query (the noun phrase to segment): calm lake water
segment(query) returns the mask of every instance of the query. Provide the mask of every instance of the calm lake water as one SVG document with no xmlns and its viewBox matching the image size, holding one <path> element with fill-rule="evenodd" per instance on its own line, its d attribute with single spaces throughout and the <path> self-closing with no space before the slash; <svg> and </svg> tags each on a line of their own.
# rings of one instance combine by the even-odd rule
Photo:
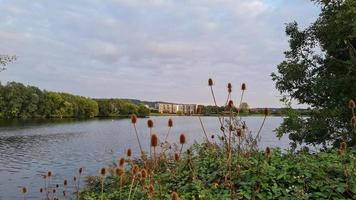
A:
<svg viewBox="0 0 356 200">
<path fill-rule="evenodd" d="M 54 173 L 52 184 L 62 184 L 64 179 L 69 179 L 69 184 L 73 184 L 72 177 L 77 174 L 78 168 L 84 167 L 84 176 L 89 175 L 97 175 L 100 168 L 108 165 L 119 158 L 129 148 L 133 149 L 134 153 L 138 153 L 139 148 L 129 119 L 95 119 L 86 121 L 74 120 L 32 121 L 23 122 L 17 121 L 0 121 L 0 200 L 21 199 L 20 187 L 26 185 L 29 189 L 28 199 L 40 199 L 39 188 L 43 187 L 43 180 L 40 175 L 50 170 Z M 170 118 L 175 122 L 168 141 L 175 142 L 179 141 L 179 134 L 184 132 L 187 136 L 188 144 L 202 141 L 204 136 L 199 121 L 197 117 L 181 117 L 175 116 Z M 289 142 L 287 136 L 278 141 L 273 131 L 282 121 L 282 117 L 269 117 L 266 121 L 262 134 L 261 149 L 267 146 L 276 147 L 287 148 Z M 166 133 L 168 128 L 167 123 L 169 117 L 152 117 L 155 124 L 154 131 L 161 139 Z M 146 125 L 147 119 L 139 119 L 137 126 L 144 148 L 148 150 L 149 144 L 149 131 Z M 219 123 L 216 117 L 202 117 L 206 130 L 210 134 L 219 134 Z M 246 117 L 244 118 L 249 128 L 253 131 L 257 131 L 262 121 L 263 117 Z"/>
</svg>

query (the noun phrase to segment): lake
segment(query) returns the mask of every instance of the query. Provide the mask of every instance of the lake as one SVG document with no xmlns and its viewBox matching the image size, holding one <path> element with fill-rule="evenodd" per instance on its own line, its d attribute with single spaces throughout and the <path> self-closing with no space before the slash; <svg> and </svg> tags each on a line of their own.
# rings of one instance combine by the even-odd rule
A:
<svg viewBox="0 0 356 200">
<path fill-rule="evenodd" d="M 40 176 L 50 170 L 54 173 L 52 184 L 63 184 L 63 179 L 68 179 L 69 185 L 73 184 L 72 177 L 77 174 L 79 168 L 84 166 L 84 176 L 89 175 L 98 175 L 100 168 L 110 164 L 124 154 L 128 148 L 133 149 L 135 155 L 139 154 L 139 149 L 133 127 L 129 119 L 103 119 L 81 120 L 70 120 L 65 120 L 10 121 L 0 121 L 0 200 L 21 199 L 20 187 L 26 185 L 29 190 L 28 199 L 39 199 L 40 195 L 39 190 L 43 185 L 43 180 Z M 204 137 L 199 121 L 198 117 L 180 116 L 171 116 L 174 122 L 174 126 L 169 137 L 168 141 L 173 142 L 178 142 L 180 133 L 185 133 L 187 137 L 188 146 L 195 141 L 201 142 Z M 280 147 L 284 149 L 288 147 L 289 142 L 287 136 L 279 140 L 275 136 L 273 130 L 279 126 L 282 121 L 282 117 L 268 117 L 261 133 L 262 138 L 260 147 L 263 148 L 267 146 L 276 147 Z M 153 130 L 161 139 L 168 131 L 167 122 L 170 117 L 152 117 L 155 125 Z M 149 130 L 146 125 L 147 119 L 138 119 L 137 126 L 144 149 L 149 149 Z M 217 117 L 201 117 L 209 136 L 212 134 L 220 134 L 219 130 L 220 126 Z M 243 117 L 251 131 L 257 131 L 264 117 Z"/>
</svg>

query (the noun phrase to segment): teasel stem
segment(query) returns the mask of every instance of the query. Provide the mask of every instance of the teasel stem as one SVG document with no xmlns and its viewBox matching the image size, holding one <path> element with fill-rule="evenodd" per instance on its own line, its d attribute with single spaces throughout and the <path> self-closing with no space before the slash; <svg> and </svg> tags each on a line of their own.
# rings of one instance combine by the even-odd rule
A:
<svg viewBox="0 0 356 200">
<path fill-rule="evenodd" d="M 104 192 L 104 179 L 106 178 L 102 177 L 101 178 L 101 200 L 105 199 L 103 198 Z"/>
<path fill-rule="evenodd" d="M 173 120 L 170 118 L 168 121 L 168 127 L 169 127 L 165 138 L 165 142 L 167 142 L 168 137 L 170 133 L 171 129 L 173 126 Z"/>
<path fill-rule="evenodd" d="M 242 154 L 241 153 L 241 136 L 238 136 L 238 155 Z"/>
<path fill-rule="evenodd" d="M 66 196 L 67 198 L 66 194 L 68 182 L 66 179 L 63 181 L 63 189 L 64 187 L 63 192 L 63 199 L 66 200 Z"/>
<path fill-rule="evenodd" d="M 150 153 L 150 157 L 152 158 L 152 149 L 150 144 L 150 151 L 149 149 Z M 152 136 L 152 128 L 150 128 L 150 139 Z"/>
<path fill-rule="evenodd" d="M 187 150 L 188 158 L 188 163 L 187 163 L 190 170 L 191 171 L 193 180 L 196 179 L 195 171 L 194 170 L 192 160 L 192 153 L 190 149 Z"/>
<path fill-rule="evenodd" d="M 22 186 L 21 191 L 23 195 L 23 199 L 26 200 L 27 188 L 25 187 L 23 187 Z"/>
<path fill-rule="evenodd" d="M 256 136 L 255 140 L 258 138 L 263 127 L 266 119 L 269 113 L 268 108 L 265 108 L 264 111 L 264 115 L 265 113 L 263 120 L 259 129 Z"/>
<path fill-rule="evenodd" d="M 44 180 L 44 189 L 45 195 L 46 197 L 44 198 L 47 198 L 48 197 L 47 194 L 47 176 L 46 175 L 42 175 Z"/>
<path fill-rule="evenodd" d="M 101 168 L 100 172 L 101 178 L 101 200 L 105 199 L 104 198 L 104 184 L 105 178 L 107 174 L 107 169 L 105 168 Z"/>
<path fill-rule="evenodd" d="M 198 116 L 198 118 L 200 122 L 202 129 L 207 141 L 210 143 L 210 141 L 209 140 L 204 126 L 200 116 Z"/>
<path fill-rule="evenodd" d="M 131 199 L 131 195 L 133 186 L 135 179 L 135 174 L 133 174 L 133 176 L 130 187 L 128 199 L 129 200 Z"/>
<path fill-rule="evenodd" d="M 237 112 L 237 116 L 239 116 L 240 112 L 243 99 L 245 90 L 242 90 L 240 99 L 239 104 L 238 111 Z"/>
<path fill-rule="evenodd" d="M 165 141 L 166 143 L 171 130 L 171 127 L 169 127 L 165 138 Z"/>
<path fill-rule="evenodd" d="M 81 168 L 79 168 L 78 178 L 77 185 L 77 189 L 76 193 L 77 197 L 78 200 L 80 199 L 80 190 L 79 192 L 80 188 L 80 180 L 83 170 L 82 166 Z"/>
<path fill-rule="evenodd" d="M 52 176 L 52 172 L 50 171 L 48 171 L 47 174 L 47 176 L 46 176 L 48 179 L 46 192 L 46 196 L 49 200 L 50 196 L 50 191 L 49 191 L 51 176 Z"/>
<path fill-rule="evenodd" d="M 120 200 L 122 199 L 122 183 L 124 174 L 123 173 L 121 177 L 120 175 L 119 186 L 119 196 Z"/>
<path fill-rule="evenodd" d="M 139 146 L 141 153 L 143 153 L 143 151 L 141 143 L 139 138 L 137 129 L 136 124 L 133 124 L 135 133 Z"/>
<path fill-rule="evenodd" d="M 215 96 L 213 89 L 213 83 L 212 79 L 209 79 L 208 81 L 210 88 L 214 103 L 214 104 L 218 109 L 218 107 Z M 218 116 L 218 118 L 222 129 L 224 126 L 224 124 L 220 116 Z M 225 134 L 224 130 L 221 129 L 222 132 L 225 138 L 226 138 L 226 134 Z"/>
<path fill-rule="evenodd" d="M 135 185 L 132 197 L 133 199 L 135 197 L 135 193 L 136 193 L 138 185 L 139 185 L 139 181 L 137 181 L 137 183 Z"/>
<path fill-rule="evenodd" d="M 124 168 L 120 167 L 118 167 L 114 169 L 114 173 L 116 177 L 116 178 L 120 178 L 118 180 L 117 186 L 118 184 L 119 190 L 119 200 L 123 199 L 121 197 L 122 183 L 123 177 L 125 173 Z"/>
</svg>

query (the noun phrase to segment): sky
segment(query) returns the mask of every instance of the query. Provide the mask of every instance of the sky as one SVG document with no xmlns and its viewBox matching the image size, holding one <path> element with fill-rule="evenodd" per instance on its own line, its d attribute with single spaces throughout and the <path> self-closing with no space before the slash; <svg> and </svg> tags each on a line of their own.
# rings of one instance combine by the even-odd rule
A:
<svg viewBox="0 0 356 200">
<path fill-rule="evenodd" d="M 93 98 L 133 98 L 142 100 L 184 103 L 213 104 L 213 102 L 207 82 L 208 78 L 212 78 L 218 103 L 222 104 L 226 100 L 227 83 L 233 83 L 233 99 L 237 101 L 240 97 L 240 85 L 245 82 L 248 88 L 243 99 L 252 107 L 279 107 L 283 105 L 279 100 L 280 95 L 271 79 L 270 73 L 278 71 L 276 67 L 284 58 L 283 52 L 288 50 L 288 39 L 285 34 L 285 24 L 296 20 L 301 28 L 309 26 L 317 18 L 320 11 L 319 7 L 309 0 L 74 0 L 30 0 L 0 0 L 0 54 L 17 55 L 18 60 L 8 66 L 7 70 L 0 73 L 0 82 L 14 81 L 36 86 L 45 90 L 66 92 Z"/>
</svg>

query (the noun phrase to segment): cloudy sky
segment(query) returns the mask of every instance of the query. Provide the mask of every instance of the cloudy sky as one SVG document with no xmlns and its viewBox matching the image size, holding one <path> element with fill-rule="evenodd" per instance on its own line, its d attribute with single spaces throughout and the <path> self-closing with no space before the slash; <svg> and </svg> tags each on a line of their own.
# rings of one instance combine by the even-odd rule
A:
<svg viewBox="0 0 356 200">
<path fill-rule="evenodd" d="M 9 66 L 7 71 L 0 73 L 0 82 L 15 81 L 37 86 L 43 89 L 67 92 L 90 97 L 108 97 L 135 98 L 143 100 L 158 100 L 174 102 L 211 104 L 212 101 L 207 84 L 208 77 L 214 78 L 217 97 L 221 103 L 225 100 L 226 83 L 231 82 L 234 88 L 234 98 L 238 100 L 240 84 L 244 82 L 247 86 L 246 100 L 252 107 L 281 106 L 278 92 L 274 88 L 274 84 L 271 80 L 270 73 L 276 70 L 276 65 L 283 60 L 283 53 L 288 47 L 287 39 L 284 31 L 285 23 L 296 20 L 303 28 L 315 20 L 319 13 L 319 8 L 308 0 L 104 0 L 51 0 L 0 0 L 0 54 L 17 54 L 18 60 Z"/>
</svg>

